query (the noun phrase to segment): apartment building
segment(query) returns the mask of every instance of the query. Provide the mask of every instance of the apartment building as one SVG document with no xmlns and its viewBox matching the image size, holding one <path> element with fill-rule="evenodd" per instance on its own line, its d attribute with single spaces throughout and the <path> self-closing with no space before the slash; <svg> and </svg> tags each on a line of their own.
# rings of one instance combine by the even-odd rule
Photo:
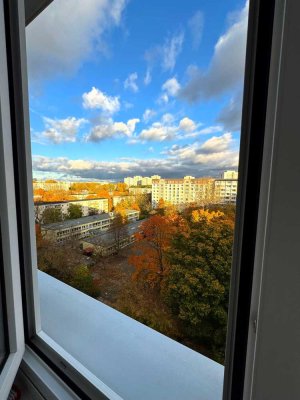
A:
<svg viewBox="0 0 300 400">
<path fill-rule="evenodd" d="M 129 190 L 129 194 L 131 195 L 135 195 L 135 196 L 139 195 L 143 195 L 148 194 L 146 195 L 151 195 L 152 191 L 152 187 L 130 187 Z"/>
<path fill-rule="evenodd" d="M 99 215 L 89 216 L 71 220 L 67 220 L 60 222 L 43 225 L 41 227 L 41 231 L 42 237 L 49 240 L 54 241 L 58 243 L 63 242 L 72 238 L 77 239 L 83 238 L 93 234 L 98 234 L 102 231 L 108 230 L 110 228 L 115 217 L 115 213 L 106 213 Z M 126 210 L 126 214 L 129 222 L 133 222 L 138 220 L 139 216 L 139 211 L 133 210 Z"/>
<path fill-rule="evenodd" d="M 158 175 L 154 175 L 150 177 L 135 176 L 133 177 L 128 177 L 124 178 L 124 183 L 127 184 L 128 187 L 137 186 L 151 186 L 154 179 L 158 179 L 162 178 Z"/>
<path fill-rule="evenodd" d="M 95 199 L 83 199 L 71 201 L 51 202 L 35 202 L 35 215 L 36 219 L 40 220 L 45 210 L 51 208 L 59 209 L 63 215 L 67 215 L 69 209 L 69 205 L 72 204 L 81 206 L 83 216 L 89 216 L 89 210 L 92 209 L 96 210 L 99 213 L 108 213 L 109 209 L 109 204 L 107 198 L 97 198 Z"/>
<path fill-rule="evenodd" d="M 236 202 L 238 184 L 238 180 L 236 179 L 216 179 L 214 182 L 214 199 L 216 203 L 223 204 L 235 204 Z"/>
<path fill-rule="evenodd" d="M 162 199 L 166 202 L 178 206 L 182 206 L 193 203 L 200 205 L 203 205 L 211 203 L 226 204 L 232 204 L 236 202 L 238 179 L 238 173 L 235 171 L 224 171 L 219 179 L 211 178 L 196 178 L 192 176 L 186 176 L 182 179 L 157 179 L 153 180 L 152 189 L 152 207 L 157 207 L 159 200 Z"/>
<path fill-rule="evenodd" d="M 182 179 L 154 179 L 152 185 L 152 207 L 157 207 L 159 200 L 162 199 L 166 202 L 179 206 L 191 203 L 202 203 L 210 199 L 213 194 L 213 185 L 214 179 L 210 178 L 196 178 L 192 176 L 186 176 Z"/>
</svg>

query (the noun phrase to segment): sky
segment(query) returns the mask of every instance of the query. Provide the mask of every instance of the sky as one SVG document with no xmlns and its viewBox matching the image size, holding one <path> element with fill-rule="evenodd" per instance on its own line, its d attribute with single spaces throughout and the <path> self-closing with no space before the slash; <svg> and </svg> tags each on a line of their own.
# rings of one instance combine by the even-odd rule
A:
<svg viewBox="0 0 300 400">
<path fill-rule="evenodd" d="M 238 165 L 239 141 L 248 12 L 248 2 L 236 0 L 151 0 L 54 0 L 49 7 L 26 28 L 33 176 L 39 179 L 51 178 L 69 180 L 121 180 L 126 176 L 159 174 L 163 177 L 204 176 L 217 176 L 225 169 L 236 169 Z"/>
</svg>

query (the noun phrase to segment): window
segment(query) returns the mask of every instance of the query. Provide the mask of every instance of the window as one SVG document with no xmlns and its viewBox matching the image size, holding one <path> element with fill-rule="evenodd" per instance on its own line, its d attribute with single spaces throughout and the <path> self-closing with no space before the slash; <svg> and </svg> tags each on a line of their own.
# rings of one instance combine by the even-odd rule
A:
<svg viewBox="0 0 300 400">
<path fill-rule="evenodd" d="M 93 398 L 99 398 L 99 390 L 109 398 L 114 395 L 107 386 L 99 384 L 89 369 L 85 369 L 61 347 L 47 337 L 40 329 L 37 316 L 39 312 L 35 270 L 36 266 L 34 249 L 33 210 L 29 202 L 32 197 L 30 186 L 31 177 L 28 172 L 30 168 L 30 154 L 28 144 L 29 127 L 26 118 L 27 108 L 26 90 L 20 90 L 26 83 L 24 49 L 24 17 L 21 4 L 12 2 L 6 6 L 4 15 L 1 8 L 1 18 L 5 15 L 6 31 L 11 34 L 6 36 L 2 29 L 1 38 L 2 42 L 7 37 L 8 45 L 1 47 L 1 62 L 4 67 L 1 72 L 6 69 L 5 58 L 6 53 L 5 48 L 12 50 L 8 52 L 9 79 L 1 74 L 1 84 L 9 81 L 10 103 L 8 99 L 8 87 L 0 91 L 1 101 L 1 162 L 5 159 L 4 168 L 0 169 L 1 185 L 4 189 L 1 194 L 1 229 L 3 249 L 5 256 L 5 287 L 12 286 L 11 295 L 15 297 L 11 304 L 21 304 L 18 271 L 18 261 L 16 247 L 18 240 L 17 228 L 18 228 L 22 270 L 24 274 L 22 281 L 27 287 L 23 303 L 26 316 L 26 339 L 28 344 L 43 354 L 46 359 L 50 360 L 65 379 L 76 383 L 77 389 Z M 260 157 L 254 157 L 252 150 L 262 145 L 267 92 L 269 87 L 260 84 L 259 75 L 265 83 L 268 76 L 268 62 L 270 55 L 270 44 L 272 40 L 272 8 L 269 4 L 266 8 L 258 2 L 252 2 L 257 8 L 253 6 L 250 18 L 250 37 L 254 44 L 251 50 L 258 55 L 255 65 L 251 64 L 254 55 L 250 50 L 248 76 L 252 76 L 252 82 L 257 91 L 253 93 L 247 85 L 246 106 L 253 105 L 251 117 L 252 129 L 251 143 L 245 143 L 250 134 L 244 136 L 241 170 L 244 178 L 243 188 L 238 188 L 241 197 L 240 210 L 241 223 L 237 235 L 238 241 L 243 238 L 242 246 L 238 247 L 235 257 L 244 262 L 240 277 L 240 292 L 234 293 L 238 286 L 233 285 L 232 318 L 230 322 L 228 368 L 226 372 L 226 384 L 233 381 L 232 390 L 239 390 L 238 398 L 241 398 L 241 392 L 244 381 L 246 341 L 247 335 L 241 333 L 249 328 L 249 301 L 251 294 L 251 287 L 257 213 L 257 202 L 261 172 Z M 18 364 L 21 359 L 24 342 L 19 332 L 23 332 L 21 310 L 14 309 L 11 314 L 15 319 L 10 326 L 9 339 L 11 354 Z M 6 137 L 3 133 L 3 125 L 8 128 L 9 114 L 10 110 L 13 125 L 14 157 L 12 153 L 12 145 L 9 141 L 11 130 L 5 129 Z M 46 283 L 43 287 L 44 291 L 54 283 L 63 291 L 65 286 L 60 282 L 49 281 L 44 276 Z M 252 215 L 244 215 L 246 200 L 251 202 Z M 220 391 L 212 386 L 208 388 L 210 397 L 220 395 Z M 14 213 L 8 210 L 8 204 L 18 212 L 18 225 Z M 17 207 L 14 206 L 14 182 L 16 185 Z M 145 380 L 145 369 L 148 364 L 142 364 L 140 370 Z M 255 41 L 257 30 L 259 41 L 265 45 L 260 48 Z M 264 29 L 263 40 L 261 32 L 258 28 L 263 21 Z M 171 342 L 161 339 L 168 350 Z M 223 370 L 221 369 L 218 376 L 219 382 L 222 380 Z M 291 6 L 288 10 L 290 17 L 295 11 Z M 192 377 L 192 382 L 199 380 L 198 374 Z M 91 303 L 85 298 L 84 304 L 88 308 Z M 251 124 L 244 116 L 245 126 Z M 8 290 L 5 296 L 6 304 L 9 299 Z M 72 296 L 73 291 L 69 288 L 68 293 Z M 3 322 L 10 317 L 8 312 Z M 281 21 L 279 17 L 282 13 L 277 12 L 277 17 Z M 224 392 L 229 394 L 227 385 Z M 10 279 L 14 270 L 14 280 Z M 288 87 L 293 93 L 293 86 Z M 259 8 L 259 19 L 256 13 Z M 255 106 L 254 98 L 258 100 Z M 283 332 L 278 325 L 278 331 Z M 250 72 L 254 73 L 255 80 Z M 234 321 L 236 315 L 240 316 Z M 122 316 L 119 321 L 124 321 Z M 167 377 L 172 379 L 172 374 Z M 11 172 L 15 169 L 15 175 Z M 133 381 L 132 387 L 136 387 Z"/>
</svg>

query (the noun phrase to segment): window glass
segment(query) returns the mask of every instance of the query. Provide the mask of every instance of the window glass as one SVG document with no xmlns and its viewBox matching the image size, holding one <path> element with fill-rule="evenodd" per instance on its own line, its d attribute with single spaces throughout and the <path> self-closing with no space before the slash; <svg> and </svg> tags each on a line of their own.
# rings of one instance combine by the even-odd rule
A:
<svg viewBox="0 0 300 400">
<path fill-rule="evenodd" d="M 38 268 L 45 273 L 188 347 L 220 363 L 224 364 L 228 303 L 238 177 L 239 144 L 248 13 L 248 2 L 238 0 L 195 2 L 116 0 L 111 2 L 62 0 L 54 2 L 26 28 L 29 82 L 33 183 Z M 43 314 L 49 300 L 41 292 L 42 324 L 50 332 L 56 321 Z M 41 274 L 41 287 L 47 287 L 47 295 L 56 287 L 54 281 Z M 59 319 L 60 310 L 53 310 Z"/>
</svg>

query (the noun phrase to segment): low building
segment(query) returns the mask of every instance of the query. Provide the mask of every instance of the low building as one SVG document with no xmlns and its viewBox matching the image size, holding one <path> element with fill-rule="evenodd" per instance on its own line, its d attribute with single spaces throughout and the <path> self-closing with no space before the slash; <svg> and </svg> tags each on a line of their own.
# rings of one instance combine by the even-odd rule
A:
<svg viewBox="0 0 300 400">
<path fill-rule="evenodd" d="M 136 199 L 137 198 L 133 195 L 113 195 L 112 198 L 112 206 L 115 207 L 115 206 L 123 201 L 125 202 L 134 203 Z"/>
<path fill-rule="evenodd" d="M 151 195 L 152 191 L 152 186 L 144 187 L 140 187 L 136 186 L 138 187 L 130 187 L 129 190 L 129 194 L 131 195 L 135 195 L 135 196 L 147 194 L 147 195 Z"/>
<path fill-rule="evenodd" d="M 84 199 L 68 201 L 52 202 L 35 202 L 35 215 L 37 220 L 41 219 L 43 214 L 46 209 L 51 208 L 59 209 L 63 216 L 68 214 L 69 206 L 71 204 L 77 205 L 81 206 L 83 216 L 88 216 L 91 209 L 95 210 L 98 213 L 107 213 L 109 210 L 109 204 L 107 198 L 97 198 L 93 199 Z"/>
<path fill-rule="evenodd" d="M 111 226 L 114 219 L 115 215 L 114 213 L 105 213 L 105 214 L 89 216 L 71 220 L 67 220 L 59 222 L 43 225 L 41 227 L 41 231 L 42 237 L 48 240 L 54 241 L 58 243 L 66 241 L 66 240 L 83 238 L 93 234 L 98 234 L 102 231 L 108 230 Z M 126 210 L 127 218 L 129 222 L 134 222 L 138 220 L 139 216 L 139 211 L 133 210 Z"/>
<path fill-rule="evenodd" d="M 81 241 L 81 246 L 83 250 L 90 250 L 94 253 L 104 256 L 110 255 L 116 252 L 120 249 L 125 247 L 131 244 L 135 241 L 135 235 L 140 229 L 140 227 L 143 221 L 137 221 L 126 225 L 117 240 L 115 235 L 113 231 L 104 232 L 99 234 L 85 239 Z"/>
</svg>

